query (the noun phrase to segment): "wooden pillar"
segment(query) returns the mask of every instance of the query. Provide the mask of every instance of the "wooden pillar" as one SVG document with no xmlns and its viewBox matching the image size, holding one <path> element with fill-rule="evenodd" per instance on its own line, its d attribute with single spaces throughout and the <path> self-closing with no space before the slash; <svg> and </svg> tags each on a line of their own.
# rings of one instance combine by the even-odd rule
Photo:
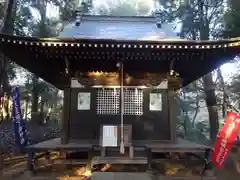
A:
<svg viewBox="0 0 240 180">
<path fill-rule="evenodd" d="M 71 88 L 69 87 L 70 88 L 65 88 L 64 91 L 64 97 L 63 101 L 64 105 L 63 105 L 62 126 L 62 134 L 61 143 L 63 144 L 67 144 L 69 141 L 69 125 L 71 116 L 70 115 L 70 110 L 71 96 L 70 98 L 71 94 Z"/>
<path fill-rule="evenodd" d="M 35 169 L 34 170 L 35 162 L 35 153 L 31 150 L 30 150 L 26 153 L 28 154 L 27 165 L 27 169 L 29 173 L 30 176 L 34 171 Z"/>
<path fill-rule="evenodd" d="M 67 144 L 69 141 L 69 129 L 71 116 L 70 112 L 71 106 L 71 77 L 69 75 L 65 75 L 60 79 L 64 82 L 61 83 L 64 84 L 63 89 L 64 93 L 63 104 L 62 118 L 61 131 L 62 134 L 61 139 L 61 143 L 63 144 Z"/>
<path fill-rule="evenodd" d="M 168 93 L 168 117 L 170 125 L 170 133 L 171 143 L 174 143 L 172 144 L 176 143 L 176 122 L 175 122 L 176 120 L 172 118 L 174 117 L 173 114 L 174 113 L 173 108 L 174 92 L 175 91 L 171 89 L 171 87 L 167 87 L 170 89 L 166 90 L 168 91 L 167 95 Z"/>
</svg>

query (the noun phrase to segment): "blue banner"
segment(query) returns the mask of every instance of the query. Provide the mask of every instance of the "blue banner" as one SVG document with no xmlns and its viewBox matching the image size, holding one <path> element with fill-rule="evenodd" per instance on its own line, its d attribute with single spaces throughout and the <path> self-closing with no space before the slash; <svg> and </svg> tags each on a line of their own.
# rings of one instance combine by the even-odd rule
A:
<svg viewBox="0 0 240 180">
<path fill-rule="evenodd" d="M 18 145 L 21 150 L 23 150 L 28 143 L 28 133 L 25 121 L 23 120 L 21 112 L 20 97 L 20 91 L 19 87 L 15 87 L 13 90 L 12 99 L 12 118 L 13 126 L 15 137 L 16 144 Z"/>
</svg>

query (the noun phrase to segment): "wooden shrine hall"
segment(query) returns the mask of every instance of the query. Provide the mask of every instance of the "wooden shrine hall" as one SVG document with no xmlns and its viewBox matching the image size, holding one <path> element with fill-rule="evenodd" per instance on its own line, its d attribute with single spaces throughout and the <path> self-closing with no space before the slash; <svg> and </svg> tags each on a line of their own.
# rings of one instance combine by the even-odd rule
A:
<svg viewBox="0 0 240 180">
<path fill-rule="evenodd" d="M 152 159 L 152 153 L 185 152 L 203 152 L 208 151 L 212 148 L 176 137 L 175 120 L 173 114 L 172 95 L 175 90 L 192 82 L 205 75 L 236 56 L 240 51 L 240 39 L 232 39 L 213 41 L 197 41 L 181 40 L 175 35 L 174 40 L 169 40 L 169 35 L 171 28 L 167 25 L 157 26 L 155 17 L 117 17 L 95 16 L 83 16 L 80 24 L 71 24 L 65 28 L 58 38 L 48 38 L 22 37 L 0 34 L 0 49 L 3 54 L 21 66 L 64 91 L 64 108 L 62 132 L 61 138 L 43 142 L 29 146 L 28 150 L 33 153 L 38 152 L 60 151 L 71 152 L 83 152 L 88 153 L 88 158 L 101 157 L 98 163 L 112 163 L 116 161 L 117 157 L 126 158 L 124 162 L 143 163 Z"/>
</svg>

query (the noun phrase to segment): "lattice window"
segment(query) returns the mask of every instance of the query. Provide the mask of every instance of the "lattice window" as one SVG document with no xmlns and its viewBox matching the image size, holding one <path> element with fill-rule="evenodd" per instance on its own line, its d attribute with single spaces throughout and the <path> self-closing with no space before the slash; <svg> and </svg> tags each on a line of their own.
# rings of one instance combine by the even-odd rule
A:
<svg viewBox="0 0 240 180">
<path fill-rule="evenodd" d="M 143 115 L 143 91 L 142 89 L 132 88 L 124 88 L 124 114 L 127 115 Z"/>
<path fill-rule="evenodd" d="M 120 110 L 120 91 L 119 89 L 109 88 L 101 88 L 97 89 L 97 114 L 102 115 L 114 115 L 119 114 Z"/>
<path fill-rule="evenodd" d="M 108 88 L 101 88 L 97 89 L 97 114 L 102 115 L 119 115 L 120 113 L 120 89 Z M 124 115 L 142 115 L 143 113 L 143 91 L 142 89 L 132 88 L 124 88 Z"/>
</svg>

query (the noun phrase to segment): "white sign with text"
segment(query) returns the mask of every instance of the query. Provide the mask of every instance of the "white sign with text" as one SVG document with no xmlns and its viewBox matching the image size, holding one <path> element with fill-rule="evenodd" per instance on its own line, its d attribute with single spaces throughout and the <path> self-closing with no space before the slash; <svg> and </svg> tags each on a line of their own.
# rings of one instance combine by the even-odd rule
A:
<svg viewBox="0 0 240 180">
<path fill-rule="evenodd" d="M 117 133 L 118 129 L 117 126 L 110 125 L 106 125 L 104 126 L 103 127 L 103 134 L 102 139 L 103 137 L 102 142 L 102 146 L 105 147 L 117 147 L 118 145 L 118 135 L 117 137 L 118 131 Z"/>
</svg>

